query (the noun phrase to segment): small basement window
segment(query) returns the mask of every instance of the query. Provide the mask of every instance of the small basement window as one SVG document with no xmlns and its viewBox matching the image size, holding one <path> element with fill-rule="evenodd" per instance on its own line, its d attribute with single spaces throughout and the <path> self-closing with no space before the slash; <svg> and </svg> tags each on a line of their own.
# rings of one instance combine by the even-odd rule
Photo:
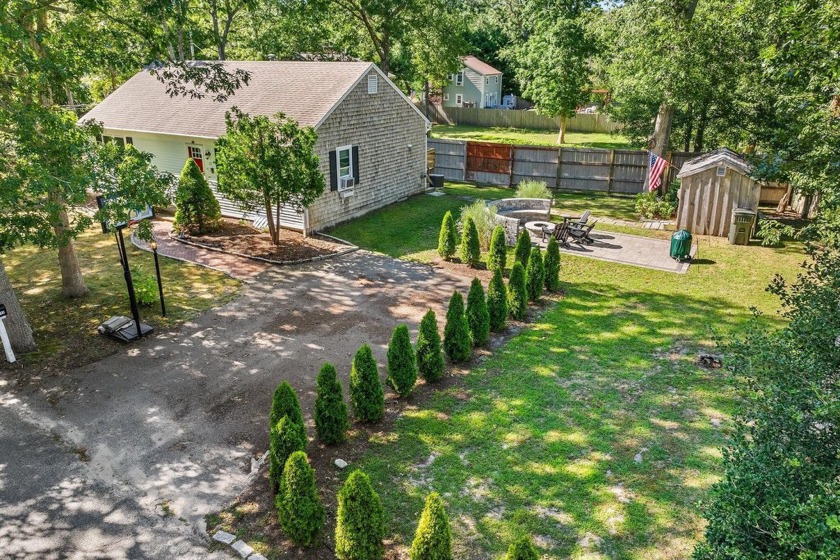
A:
<svg viewBox="0 0 840 560">
<path fill-rule="evenodd" d="M 369 74 L 368 77 L 368 94 L 376 94 L 378 91 L 378 78 L 377 74 Z"/>
</svg>

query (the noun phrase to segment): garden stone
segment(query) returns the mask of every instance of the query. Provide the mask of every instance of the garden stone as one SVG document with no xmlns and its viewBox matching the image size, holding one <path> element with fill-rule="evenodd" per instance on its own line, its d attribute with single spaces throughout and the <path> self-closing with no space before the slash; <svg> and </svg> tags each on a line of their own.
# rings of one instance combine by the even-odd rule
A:
<svg viewBox="0 0 840 560">
<path fill-rule="evenodd" d="M 239 553 L 242 558 L 248 558 L 255 550 L 242 540 L 238 540 L 231 545 L 234 550 Z"/>
<path fill-rule="evenodd" d="M 634 457 L 634 461 L 637 463 L 642 463 L 643 459 L 642 453 L 637 453 Z"/>
<path fill-rule="evenodd" d="M 267 560 L 267 558 L 260 554 L 256 553 L 255 553 L 248 557 L 248 560 Z"/>
<path fill-rule="evenodd" d="M 336 459 L 334 463 L 339 469 L 343 469 L 347 467 L 348 463 L 345 461 L 341 459 Z"/>
<path fill-rule="evenodd" d="M 721 420 L 717 418 L 712 418 L 711 421 L 710 421 L 713 426 L 713 427 L 718 428 L 721 426 Z"/>
<path fill-rule="evenodd" d="M 213 535 L 213 539 L 217 541 L 225 544 L 229 544 L 233 543 L 236 539 L 235 535 L 224 531 L 219 530 Z"/>
</svg>

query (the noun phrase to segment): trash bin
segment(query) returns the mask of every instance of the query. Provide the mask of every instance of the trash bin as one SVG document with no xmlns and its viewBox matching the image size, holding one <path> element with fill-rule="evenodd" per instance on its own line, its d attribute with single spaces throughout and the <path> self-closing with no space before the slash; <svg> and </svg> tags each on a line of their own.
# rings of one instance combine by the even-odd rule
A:
<svg viewBox="0 0 840 560">
<path fill-rule="evenodd" d="M 756 215 L 754 211 L 748 209 L 734 208 L 728 239 L 731 244 L 740 245 L 748 245 L 751 238 Z"/>
<path fill-rule="evenodd" d="M 444 175 L 440 174 L 429 174 L 429 180 L 430 184 L 433 189 L 440 189 L 444 188 Z"/>
<path fill-rule="evenodd" d="M 692 234 L 687 230 L 683 229 L 676 232 L 671 236 L 670 257 L 677 260 L 690 259 L 690 255 L 692 243 Z"/>
</svg>

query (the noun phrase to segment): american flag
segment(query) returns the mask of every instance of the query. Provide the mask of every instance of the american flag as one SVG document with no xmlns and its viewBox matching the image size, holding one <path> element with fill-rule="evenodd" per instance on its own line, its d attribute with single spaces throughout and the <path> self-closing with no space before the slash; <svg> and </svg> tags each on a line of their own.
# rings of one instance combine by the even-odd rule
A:
<svg viewBox="0 0 840 560">
<path fill-rule="evenodd" d="M 648 182 L 650 191 L 655 191 L 661 184 L 661 178 L 664 170 L 668 163 L 664 158 L 658 156 L 652 152 L 650 152 L 649 171 Z"/>
</svg>

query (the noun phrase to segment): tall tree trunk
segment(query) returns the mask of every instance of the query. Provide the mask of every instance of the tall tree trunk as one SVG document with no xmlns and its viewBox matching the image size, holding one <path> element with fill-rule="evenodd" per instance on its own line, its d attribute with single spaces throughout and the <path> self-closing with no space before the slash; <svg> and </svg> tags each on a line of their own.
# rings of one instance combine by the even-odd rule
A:
<svg viewBox="0 0 840 560">
<path fill-rule="evenodd" d="M 53 203 L 60 205 L 61 210 L 57 214 L 57 222 L 53 227 L 56 238 L 59 240 L 58 257 L 62 280 L 62 296 L 67 297 L 83 297 L 88 291 L 81 270 L 73 240 L 66 237 L 66 232 L 69 227 L 69 220 L 64 200 L 57 193 L 51 193 L 50 198 Z"/>
<path fill-rule="evenodd" d="M 693 121 L 694 117 L 693 112 L 693 108 L 690 108 L 689 111 L 688 116 L 685 127 L 684 142 L 684 151 L 689 153 L 691 145 L 691 138 L 693 130 Z"/>
<path fill-rule="evenodd" d="M 674 110 L 673 106 L 663 101 L 659 108 L 655 123 L 654 131 L 652 136 L 653 144 L 651 151 L 661 158 L 667 152 L 669 143 Z"/>
<path fill-rule="evenodd" d="M 557 142 L 560 146 L 565 143 L 565 136 L 567 125 L 567 117 L 561 116 L 560 124 L 560 128 Z"/>
<path fill-rule="evenodd" d="M 704 103 L 701 110 L 694 143 L 694 148 L 695 152 L 702 152 L 704 149 L 704 134 L 708 119 L 708 105 Z"/>
<path fill-rule="evenodd" d="M 35 344 L 32 332 L 26 316 L 21 307 L 18 299 L 11 285 L 2 260 L 0 260 L 0 302 L 6 307 L 7 315 L 4 324 L 15 352 L 20 353 L 30 351 L 35 349 Z"/>
<path fill-rule="evenodd" d="M 277 227 L 275 223 L 273 214 L 272 210 L 272 206 L 271 202 L 267 196 L 264 199 L 264 207 L 267 218 L 268 227 L 270 236 L 272 240 L 272 243 L 276 245 L 279 244 L 279 235 L 277 231 Z"/>
</svg>

